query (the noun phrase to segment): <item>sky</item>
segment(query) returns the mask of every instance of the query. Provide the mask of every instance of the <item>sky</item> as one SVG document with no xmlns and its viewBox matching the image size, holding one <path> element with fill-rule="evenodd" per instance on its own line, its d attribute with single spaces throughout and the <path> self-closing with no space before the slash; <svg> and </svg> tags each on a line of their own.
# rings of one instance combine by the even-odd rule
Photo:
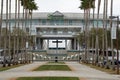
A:
<svg viewBox="0 0 120 80">
<path fill-rule="evenodd" d="M 70 12 L 83 13 L 83 10 L 81 10 L 78 8 L 80 5 L 80 0 L 35 0 L 35 1 L 37 4 L 39 8 L 37 11 L 34 12 L 53 12 L 57 11 L 64 12 Z M 113 0 L 114 1 L 113 4 L 114 8 L 113 6 L 114 10 L 113 8 L 113 14 L 116 15 L 120 15 L 120 0 Z M 15 0 L 11 0 L 12 2 L 12 6 L 13 4 L 12 9 L 12 13 L 14 13 L 14 9 L 16 8 L 14 8 L 15 2 L 14 4 Z M 103 1 L 105 0 L 102 0 L 101 4 L 100 13 L 104 12 L 103 11 Z M 4 13 L 6 12 L 5 8 L 6 10 L 5 5 L 6 7 L 5 1 L 7 0 L 3 0 L 4 2 Z M 108 0 L 109 2 L 108 10 L 109 8 L 108 13 L 109 11 L 108 15 L 110 12 L 110 2 L 111 0 Z M 96 10 L 95 10 L 97 13 L 97 3 L 96 6 Z M 99 0 L 96 0 L 96 4 L 97 2 Z M 1 0 L 0 0 L 0 4 L 1 2 Z"/>
<path fill-rule="evenodd" d="M 83 10 L 81 10 L 78 8 L 80 5 L 80 0 L 34 0 L 36 1 L 38 6 L 39 6 L 39 10 L 35 12 L 53 12 L 59 10 L 57 11 L 64 12 L 72 12 L 83 13 Z M 114 10 L 113 8 L 113 14 L 116 15 L 120 15 L 120 0 L 113 0 L 114 2 L 113 1 L 113 6 Z M 101 4 L 100 13 L 104 12 L 103 11 L 103 1 L 105 0 L 102 0 Z M 107 0 L 109 1 L 108 5 L 109 3 L 108 8 L 108 14 L 110 14 L 110 1 L 112 0 Z M 96 0 L 96 9 L 97 7 L 97 1 L 99 0 Z M 95 11 L 97 12 L 97 8 Z"/>
</svg>

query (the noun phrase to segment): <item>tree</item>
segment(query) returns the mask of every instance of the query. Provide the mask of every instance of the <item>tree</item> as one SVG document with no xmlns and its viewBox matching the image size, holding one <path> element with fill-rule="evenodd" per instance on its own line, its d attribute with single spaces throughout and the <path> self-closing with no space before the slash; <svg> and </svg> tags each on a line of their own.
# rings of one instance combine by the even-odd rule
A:
<svg viewBox="0 0 120 80">
<path fill-rule="evenodd" d="M 6 22 L 6 29 L 5 27 L 6 31 L 5 29 L 4 42 L 5 40 L 4 45 L 4 56 L 3 67 L 6 67 L 6 57 L 8 48 L 7 45 L 8 32 L 8 0 L 6 0 L 6 19 L 5 24 Z"/>
<path fill-rule="evenodd" d="M 105 49 L 106 53 L 106 59 L 107 65 L 106 63 L 106 68 L 109 68 L 108 61 L 108 43 L 107 30 L 107 18 L 108 14 L 107 16 L 108 10 L 108 0 L 104 0 L 104 16 L 103 21 L 104 19 L 103 23 L 104 21 L 105 30 L 104 34 L 105 32 L 105 45 L 106 49 L 105 47 L 106 51 Z M 110 40 L 111 40 L 111 39 L 110 38 Z"/>
<path fill-rule="evenodd" d="M 1 45 L 2 33 L 2 24 L 3 12 L 3 2 L 4 4 L 3 0 L 1 0 L 1 10 L 0 15 L 1 13 L 0 18 L 0 48 L 2 48 Z"/>
<path fill-rule="evenodd" d="M 9 38 L 8 43 L 8 50 L 9 58 L 10 62 L 9 60 L 8 66 L 11 66 L 11 25 L 10 20 L 9 22 L 9 28 L 8 28 L 10 33 L 8 35 L 8 40 Z M 11 0 L 9 0 L 9 20 L 11 19 Z"/>
<path fill-rule="evenodd" d="M 87 58 L 87 54 L 89 42 L 88 44 L 89 41 L 88 38 L 88 28 L 89 30 L 88 24 L 90 23 L 88 23 L 90 11 L 91 8 L 95 8 L 95 5 L 92 3 L 96 0 L 81 0 L 81 6 L 79 8 L 84 10 L 84 15 L 85 13 L 84 17 L 85 23 L 85 61 Z M 87 61 L 86 60 L 86 62 L 87 62 Z"/>
<path fill-rule="evenodd" d="M 92 42 L 91 48 L 94 49 L 95 47 L 95 42 L 94 44 L 95 40 L 93 39 L 95 39 L 93 35 L 94 35 L 94 34 L 90 32 L 92 36 L 92 40 L 91 44 Z M 93 30 L 94 28 L 94 21 L 95 15 L 94 17 L 95 13 L 95 8 L 93 8 Z M 93 65 L 95 61 L 93 60 L 95 60 L 94 57 L 94 51 L 92 51 L 93 56 L 92 57 L 92 63 Z M 95 5 L 95 1 L 94 0 L 93 5 Z"/>
<path fill-rule="evenodd" d="M 112 56 L 112 70 L 115 70 L 114 60 L 114 56 L 113 47 L 113 39 L 111 37 L 111 44 Z M 111 7 L 110 12 L 110 16 L 113 16 L 113 0 L 111 0 Z M 112 31 L 112 19 L 110 19 L 110 27 Z M 112 34 L 111 33 L 111 35 L 112 35 Z"/>
<path fill-rule="evenodd" d="M 99 49 L 98 51 L 99 47 L 99 42 L 98 31 L 99 27 L 98 29 L 99 25 L 99 14 L 100 10 L 101 0 L 98 0 L 98 4 L 97 17 L 97 23 L 96 36 L 96 53 L 97 57 L 96 55 L 96 60 L 95 64 L 99 62 Z"/>
<path fill-rule="evenodd" d="M 25 9 L 25 20 L 29 19 L 28 18 L 28 14 L 30 14 L 31 14 L 31 18 L 32 20 L 32 12 L 33 10 L 37 10 L 38 6 L 37 8 L 35 1 L 34 3 L 34 0 L 21 0 L 21 4 L 23 7 L 23 13 Z M 28 41 L 28 35 L 26 35 L 25 43 L 26 42 Z M 27 52 L 25 47 L 25 54 L 26 58 L 25 58 L 27 61 L 27 55 L 26 57 Z M 25 23 L 25 29 L 27 32 L 26 28 L 27 30 L 26 24 L 26 20 Z M 29 13 L 28 12 L 29 10 Z M 32 23 L 31 24 L 32 26 Z"/>
</svg>

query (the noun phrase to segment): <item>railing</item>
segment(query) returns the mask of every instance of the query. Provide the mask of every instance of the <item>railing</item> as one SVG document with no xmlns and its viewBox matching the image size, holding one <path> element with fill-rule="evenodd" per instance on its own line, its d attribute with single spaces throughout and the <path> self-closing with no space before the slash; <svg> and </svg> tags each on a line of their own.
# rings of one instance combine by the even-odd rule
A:
<svg viewBox="0 0 120 80">
<path fill-rule="evenodd" d="M 62 33 L 52 32 L 54 33 L 46 32 L 48 33 L 37 32 L 37 35 L 75 35 L 76 33 L 77 32 L 67 33 Z"/>
<path fill-rule="evenodd" d="M 65 50 L 60 50 L 54 49 L 56 50 L 47 50 L 47 54 L 66 54 L 68 52 Z"/>
</svg>

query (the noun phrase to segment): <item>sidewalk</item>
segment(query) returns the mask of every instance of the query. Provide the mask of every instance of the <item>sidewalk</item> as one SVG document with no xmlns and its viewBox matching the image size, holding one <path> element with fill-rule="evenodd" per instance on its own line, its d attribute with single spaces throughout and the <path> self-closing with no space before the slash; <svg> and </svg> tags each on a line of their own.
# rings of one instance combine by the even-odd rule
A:
<svg viewBox="0 0 120 80">
<path fill-rule="evenodd" d="M 99 71 L 86 66 L 80 64 L 76 62 L 66 62 L 67 65 L 70 66 L 71 69 L 73 69 L 73 71 L 29 71 L 32 69 L 41 65 L 45 64 L 45 62 L 34 62 L 34 63 L 27 65 L 12 69 L 2 72 L 0 72 L 0 80 L 9 80 L 10 78 L 23 77 L 35 77 L 50 76 L 55 76 L 60 77 L 64 76 L 69 77 L 76 77 L 85 78 L 85 80 L 120 80 L 120 78 L 117 77 L 120 77 L 120 76 L 116 76 L 108 74 L 104 72 Z"/>
<path fill-rule="evenodd" d="M 97 70 L 84 65 L 73 62 L 71 63 L 72 62 L 67 62 L 68 65 L 73 68 L 74 72 L 80 76 L 81 77 L 83 77 L 88 80 L 120 80 L 120 75 L 116 76 L 117 75 L 113 75 Z"/>
</svg>

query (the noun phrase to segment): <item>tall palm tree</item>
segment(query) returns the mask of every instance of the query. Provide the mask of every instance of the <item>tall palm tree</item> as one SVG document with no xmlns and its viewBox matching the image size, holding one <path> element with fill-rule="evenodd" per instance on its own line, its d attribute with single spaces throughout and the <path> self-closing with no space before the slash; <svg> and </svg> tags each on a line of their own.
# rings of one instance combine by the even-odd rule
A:
<svg viewBox="0 0 120 80">
<path fill-rule="evenodd" d="M 17 50 L 16 48 L 17 58 L 17 62 L 19 59 L 19 51 L 20 47 L 19 42 L 20 36 L 19 38 L 20 32 L 20 0 L 18 0 L 17 4 L 18 8 L 18 14 L 17 12 L 18 16 L 16 17 L 18 17 L 17 21 L 18 20 L 17 24 L 18 23 L 17 27 L 18 31 L 16 34 L 17 34 L 16 39 L 17 37 L 16 42 L 16 46 Z"/>
<path fill-rule="evenodd" d="M 107 19 L 108 7 L 108 0 L 104 0 L 106 1 L 105 4 L 105 41 L 106 45 L 105 43 L 106 48 L 105 52 L 106 50 L 106 59 L 107 65 L 106 63 L 106 68 L 109 68 L 108 61 L 108 45 L 107 32 Z"/>
<path fill-rule="evenodd" d="M 8 47 L 9 45 L 8 49 L 9 51 L 8 52 L 9 56 L 9 60 L 10 60 L 8 64 L 8 66 L 11 66 L 11 21 L 10 23 L 11 15 L 11 0 L 9 0 L 9 29 L 8 29 L 10 33 L 8 35 L 8 40 L 9 38 L 8 43 Z"/>
<path fill-rule="evenodd" d="M 1 8 L 0 15 L 1 13 L 0 18 L 0 50 L 2 47 L 2 41 L 1 43 L 2 37 L 2 25 L 3 13 L 3 0 L 1 0 Z"/>
<path fill-rule="evenodd" d="M 105 0 L 104 0 L 104 4 L 103 13 L 103 42 L 102 40 L 103 47 L 102 54 L 103 60 L 102 61 L 104 64 L 105 52 Z M 104 67 L 104 65 L 101 66 Z"/>
<path fill-rule="evenodd" d="M 24 14 L 23 19 L 25 19 L 24 27 L 26 28 L 24 28 L 25 30 L 26 33 L 27 23 L 27 18 L 28 10 L 27 9 L 29 1 L 32 1 L 30 0 L 21 0 L 21 4 L 23 7 L 23 16 Z M 27 60 L 27 54 L 26 43 L 25 44 L 24 46 L 25 50 L 25 54 L 24 52 L 25 56 L 25 63 L 29 62 Z M 24 37 L 23 35 L 23 40 L 26 42 L 27 42 L 27 35 L 26 37 L 27 33 Z M 24 13 L 25 10 L 25 15 Z"/>
<path fill-rule="evenodd" d="M 8 48 L 7 50 L 7 44 L 8 32 L 8 0 L 6 0 L 6 24 L 4 37 L 4 42 L 5 40 L 4 45 L 4 56 L 3 67 L 6 67 L 6 55 L 8 55 L 7 52 Z"/>
<path fill-rule="evenodd" d="M 92 64 L 94 64 L 94 47 L 95 49 L 94 44 L 94 36 L 92 36 L 92 50 L 93 48 L 92 55 L 93 55 L 92 58 Z M 94 28 L 94 21 L 95 15 L 94 17 L 95 13 L 95 8 L 93 8 L 93 30 Z M 95 1 L 94 0 L 93 5 L 95 5 Z M 91 35 L 94 35 L 92 32 Z"/>
<path fill-rule="evenodd" d="M 114 62 L 114 58 L 113 45 L 113 39 L 111 37 L 111 44 L 112 56 L 112 70 L 115 70 L 115 68 L 114 65 L 115 67 Z M 110 16 L 113 16 L 113 0 L 111 0 L 111 7 Z M 112 19 L 110 19 L 110 27 L 112 31 Z M 111 35 L 112 35 L 112 34 L 111 33 Z"/>
<path fill-rule="evenodd" d="M 98 37 L 98 33 L 99 25 L 99 16 L 100 8 L 101 0 L 98 0 L 98 5 L 97 18 L 97 23 L 96 36 L 96 53 L 97 57 L 96 55 L 97 59 L 96 57 L 96 63 L 98 63 L 99 59 L 99 50 L 98 50 L 99 48 L 99 44 L 98 39 L 99 41 Z"/>
<path fill-rule="evenodd" d="M 89 15 L 90 9 L 95 7 L 93 4 L 93 2 L 96 0 L 81 0 L 81 6 L 79 8 L 84 10 L 85 14 L 85 18 L 84 16 L 85 20 L 85 61 L 88 62 L 86 61 L 87 57 L 88 45 L 89 44 L 87 38 L 88 40 L 88 25 Z"/>
<path fill-rule="evenodd" d="M 37 10 L 37 7 L 35 2 L 33 1 L 35 0 L 21 0 L 21 6 L 22 4 L 24 11 L 25 9 L 25 20 L 28 20 L 28 14 L 31 13 L 32 13 L 33 10 Z M 25 58 L 27 61 L 27 55 L 26 46 L 25 49 Z M 25 24 L 25 30 L 26 32 L 27 25 L 26 21 Z M 27 42 L 28 36 L 27 34 L 26 37 L 25 42 Z M 28 12 L 29 10 L 29 13 Z"/>
<path fill-rule="evenodd" d="M 29 6 L 29 15 L 31 16 L 30 25 L 30 29 L 32 29 L 32 16 L 33 10 L 37 10 L 38 8 L 38 7 L 35 2 L 31 2 Z M 32 39 L 31 30 L 28 31 L 30 31 L 29 35 L 30 33 L 30 43 L 29 43 L 31 47 L 33 45 L 31 43 Z M 33 59 L 32 58 L 32 60 L 33 60 Z"/>
<path fill-rule="evenodd" d="M 17 63 L 16 58 L 16 46 L 17 48 L 16 43 L 16 35 L 18 34 L 14 33 L 13 35 L 14 39 L 14 46 L 13 50 L 14 48 L 13 55 L 14 61 L 13 65 Z M 15 0 L 15 22 L 14 31 L 16 29 L 17 25 L 17 1 L 19 0 Z"/>
</svg>

